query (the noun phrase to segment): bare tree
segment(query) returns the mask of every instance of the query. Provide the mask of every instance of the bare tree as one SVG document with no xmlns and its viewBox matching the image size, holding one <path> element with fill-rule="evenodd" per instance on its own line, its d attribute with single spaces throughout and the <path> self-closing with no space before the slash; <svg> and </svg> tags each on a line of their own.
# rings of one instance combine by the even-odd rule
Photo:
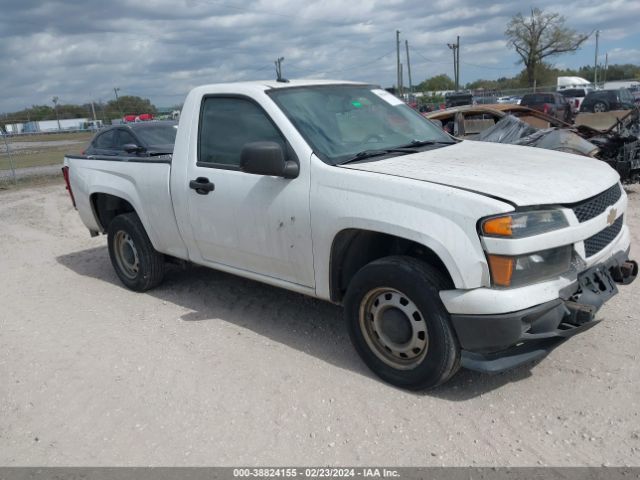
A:
<svg viewBox="0 0 640 480">
<path fill-rule="evenodd" d="M 508 24 L 505 33 L 508 39 L 508 45 L 516 50 L 526 68 L 529 87 L 534 85 L 536 68 L 546 58 L 564 53 L 576 51 L 590 35 L 578 33 L 565 25 L 565 18 L 558 13 L 547 13 L 537 8 L 532 8 L 530 17 L 525 17 L 520 13 L 513 17 Z"/>
</svg>

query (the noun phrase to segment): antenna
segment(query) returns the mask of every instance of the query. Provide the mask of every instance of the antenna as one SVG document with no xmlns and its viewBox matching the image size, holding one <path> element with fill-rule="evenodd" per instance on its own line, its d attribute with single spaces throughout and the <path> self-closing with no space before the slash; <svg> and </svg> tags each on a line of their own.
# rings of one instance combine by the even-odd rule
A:
<svg viewBox="0 0 640 480">
<path fill-rule="evenodd" d="M 282 62 L 285 60 L 284 57 L 280 57 L 276 59 L 275 63 L 276 75 L 276 79 L 278 82 L 282 82 L 286 83 L 290 81 L 282 77 Z"/>
</svg>

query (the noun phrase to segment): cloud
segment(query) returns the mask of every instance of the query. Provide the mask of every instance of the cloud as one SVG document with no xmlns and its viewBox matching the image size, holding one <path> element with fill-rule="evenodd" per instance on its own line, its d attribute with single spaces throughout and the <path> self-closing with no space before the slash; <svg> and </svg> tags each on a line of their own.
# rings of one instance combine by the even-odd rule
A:
<svg viewBox="0 0 640 480">
<path fill-rule="evenodd" d="M 274 77 L 274 58 L 284 56 L 284 74 L 291 77 L 343 78 L 392 85 L 395 79 L 395 30 L 401 30 L 403 63 L 405 38 L 410 42 L 413 83 L 440 73 L 452 74 L 451 52 L 445 45 L 461 35 L 462 82 L 514 74 L 521 68 L 514 53 L 507 49 L 503 31 L 509 19 L 523 7 L 512 1 L 483 2 L 466 0 L 431 2 L 415 0 L 376 0 L 353 2 L 338 0 L 303 3 L 292 0 L 165 0 L 59 1 L 22 0 L 14 3 L 4 2 L 0 19 L 0 90 L 0 112 L 16 110 L 36 103 L 49 103 L 55 94 L 64 104 L 113 99 L 113 87 L 120 87 L 121 93 L 149 97 L 158 105 L 167 106 L 181 102 L 189 89 L 198 84 Z M 637 20 L 640 16 L 640 3 L 629 0 L 555 2 L 545 0 L 538 2 L 538 7 L 563 13 L 572 28 L 586 32 L 601 29 L 601 52 L 611 51 L 610 62 L 637 61 Z M 577 66 L 593 62 L 593 47 L 591 39 L 581 53 L 560 57 L 563 64 Z"/>
</svg>

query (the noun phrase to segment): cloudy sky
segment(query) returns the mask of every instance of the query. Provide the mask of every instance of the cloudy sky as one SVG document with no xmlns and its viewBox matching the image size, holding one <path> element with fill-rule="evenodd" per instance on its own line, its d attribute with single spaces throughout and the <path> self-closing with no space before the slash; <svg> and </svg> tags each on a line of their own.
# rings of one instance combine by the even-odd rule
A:
<svg viewBox="0 0 640 480">
<path fill-rule="evenodd" d="M 159 107 L 181 103 L 188 89 L 199 84 L 274 77 L 273 59 L 284 56 L 283 73 L 288 78 L 327 78 L 361 80 L 389 86 L 395 83 L 395 30 L 400 29 L 402 42 L 409 40 L 413 83 L 442 72 L 452 76 L 452 55 L 446 44 L 461 35 L 461 82 L 512 75 L 521 69 L 513 52 L 507 49 L 503 32 L 511 15 L 535 6 L 564 14 L 570 26 L 584 33 L 600 28 L 600 52 L 608 52 L 610 63 L 640 63 L 640 0 L 566 0 L 541 0 L 534 5 L 527 2 L 467 0 L 395 0 L 377 1 L 339 0 L 313 1 L 279 0 L 82 0 L 0 1 L 0 113 L 16 110 L 35 104 L 49 103 L 55 94 L 62 104 L 112 100 L 114 87 L 120 87 L 120 95 L 138 95 L 150 98 Z M 594 38 L 575 54 L 555 58 L 556 65 L 575 67 L 594 62 Z"/>
</svg>

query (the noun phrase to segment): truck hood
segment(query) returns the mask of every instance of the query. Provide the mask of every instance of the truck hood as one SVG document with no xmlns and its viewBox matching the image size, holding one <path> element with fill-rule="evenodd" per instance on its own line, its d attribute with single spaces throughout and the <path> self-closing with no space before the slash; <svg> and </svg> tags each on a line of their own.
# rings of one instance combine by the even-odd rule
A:
<svg viewBox="0 0 640 480">
<path fill-rule="evenodd" d="M 528 147 L 488 143 L 465 140 L 454 145 L 402 156 L 347 164 L 340 167 L 402 177 L 459 188 L 502 199 L 519 206 L 549 204 L 566 204 L 580 201 L 600 193 L 618 181 L 619 175 L 604 162 L 591 158 L 550 150 Z"/>
</svg>

